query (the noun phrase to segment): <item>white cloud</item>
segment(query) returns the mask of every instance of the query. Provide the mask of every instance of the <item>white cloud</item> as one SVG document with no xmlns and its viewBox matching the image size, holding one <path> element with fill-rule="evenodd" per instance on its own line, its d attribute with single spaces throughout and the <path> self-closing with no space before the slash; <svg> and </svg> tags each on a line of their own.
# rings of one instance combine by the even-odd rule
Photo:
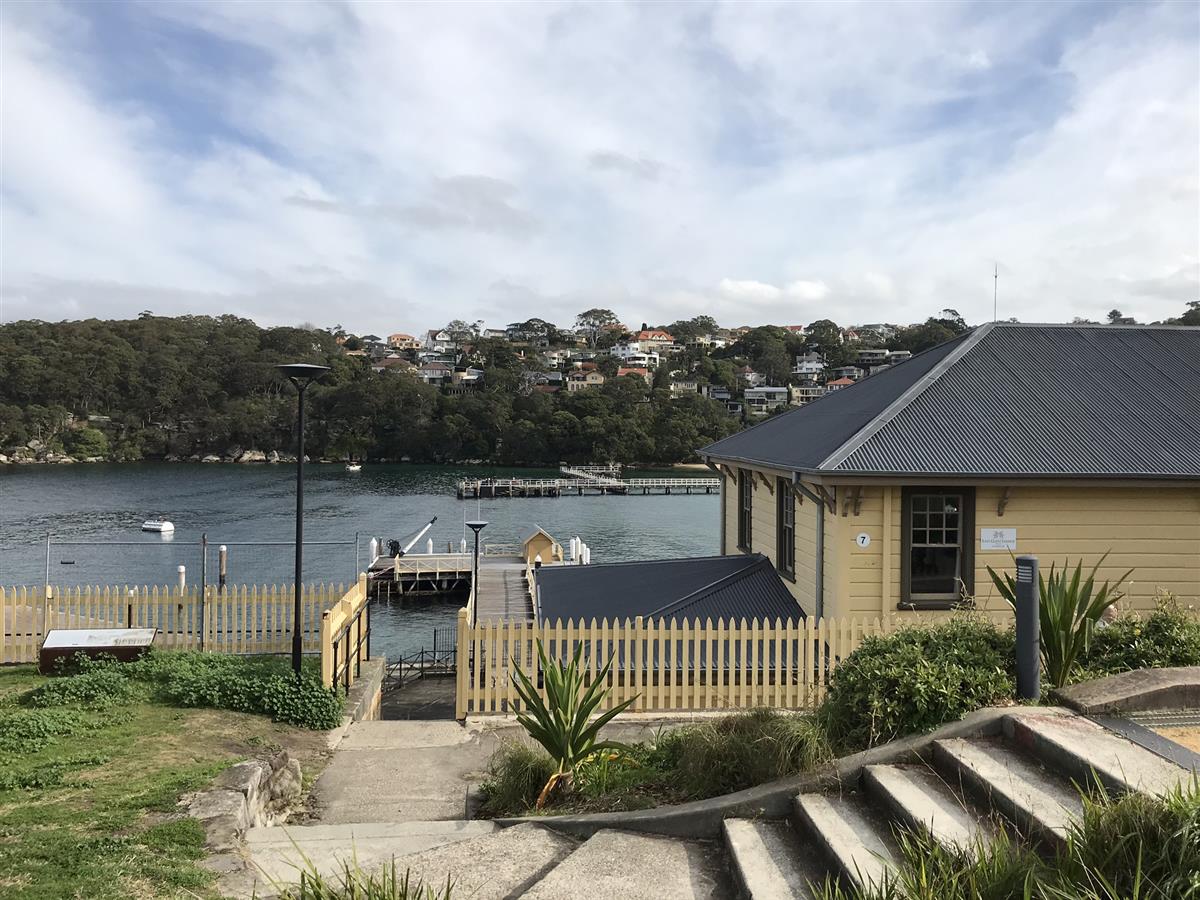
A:
<svg viewBox="0 0 1200 900">
<path fill-rule="evenodd" d="M 473 6 L 471 17 L 445 5 L 176 3 L 124 7 L 122 41 L 101 27 L 96 7 L 14 4 L 3 7 L 3 243 L 0 247 L 0 318 L 118 315 L 155 311 L 240 312 L 267 322 L 338 319 L 362 332 L 414 331 L 456 317 L 504 322 L 537 315 L 564 324 L 585 306 L 612 306 L 626 321 L 658 323 L 707 312 L 728 323 L 917 320 L 949 305 L 976 322 L 991 317 L 992 264 L 999 259 L 1001 314 L 1029 320 L 1100 316 L 1114 306 L 1142 319 L 1174 315 L 1196 292 L 1200 222 L 1200 126 L 1195 9 L 1179 4 L 1080 7 L 943 4 L 530 4 Z"/>
</svg>

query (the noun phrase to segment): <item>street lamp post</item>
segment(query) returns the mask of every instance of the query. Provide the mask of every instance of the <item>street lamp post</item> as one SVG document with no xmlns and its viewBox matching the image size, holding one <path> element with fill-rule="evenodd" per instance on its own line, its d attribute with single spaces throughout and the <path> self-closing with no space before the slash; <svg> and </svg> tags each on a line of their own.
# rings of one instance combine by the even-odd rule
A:
<svg viewBox="0 0 1200 900">
<path fill-rule="evenodd" d="M 329 367 L 309 364 L 290 364 L 276 366 L 292 383 L 298 390 L 296 496 L 294 593 L 292 660 L 294 671 L 298 678 L 301 673 L 302 651 L 302 634 L 301 630 L 302 608 L 301 602 L 303 559 L 303 484 L 305 449 L 304 443 L 305 431 L 305 392 L 310 384 L 330 371 Z"/>
<path fill-rule="evenodd" d="M 465 523 L 474 533 L 474 551 L 473 570 L 472 591 L 475 597 L 475 601 L 472 618 L 472 625 L 477 623 L 479 600 L 479 543 L 481 530 L 489 523 L 483 520 L 472 520 Z"/>
</svg>

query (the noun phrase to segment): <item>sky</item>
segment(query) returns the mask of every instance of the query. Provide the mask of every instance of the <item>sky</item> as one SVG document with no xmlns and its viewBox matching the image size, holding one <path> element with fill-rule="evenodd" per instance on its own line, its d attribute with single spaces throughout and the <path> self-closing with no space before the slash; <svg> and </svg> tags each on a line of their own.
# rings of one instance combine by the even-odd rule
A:
<svg viewBox="0 0 1200 900">
<path fill-rule="evenodd" d="M 536 316 L 566 327 L 582 309 L 607 306 L 632 326 L 711 314 L 722 324 L 912 322 L 952 307 L 972 323 L 991 320 L 995 286 L 1000 317 L 1040 322 L 1102 317 L 1113 307 L 1142 321 L 1177 315 L 1200 294 L 1200 5 L 1193 3 L 595 3 L 51 2 L 0 4 L 0 195 L 0 321 L 232 313 L 266 324 L 339 324 L 356 333 L 416 332 L 459 318 L 498 326 Z"/>
</svg>

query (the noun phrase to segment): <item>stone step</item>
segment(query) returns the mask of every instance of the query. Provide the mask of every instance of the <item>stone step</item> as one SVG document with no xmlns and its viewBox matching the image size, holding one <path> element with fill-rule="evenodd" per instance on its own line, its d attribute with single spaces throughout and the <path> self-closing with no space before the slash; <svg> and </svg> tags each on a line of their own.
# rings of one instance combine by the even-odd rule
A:
<svg viewBox="0 0 1200 900">
<path fill-rule="evenodd" d="M 255 871 L 261 880 L 287 882 L 295 880 L 299 871 L 310 864 L 324 875 L 334 875 L 340 870 L 342 861 L 356 857 L 360 865 L 369 868 L 386 863 L 391 859 L 490 834 L 497 830 L 495 823 L 483 821 L 429 821 L 429 822 L 296 825 L 250 828 L 243 837 Z"/>
<path fill-rule="evenodd" d="M 633 900 L 725 900 L 733 897 L 718 846 L 710 842 L 681 839 L 602 829 L 589 838 L 526 893 L 521 896 L 526 900 L 575 900 L 587 897 Z M 464 890 L 462 896 L 475 896 Z"/>
<path fill-rule="evenodd" d="M 782 821 L 739 819 L 726 819 L 723 823 L 723 837 L 730 860 L 730 867 L 741 896 L 750 900 L 813 900 L 817 895 L 816 891 L 825 879 L 826 870 L 813 842 L 802 843 L 796 831 L 789 823 Z"/>
<path fill-rule="evenodd" d="M 1037 762 L 998 740 L 982 738 L 978 739 L 947 739 L 934 741 L 934 760 L 950 783 L 960 785 L 964 791 L 978 797 L 1016 825 L 1022 833 L 1054 847 L 1064 844 L 1071 821 L 1082 814 L 1082 801 L 1077 790 L 1061 778 L 1049 772 Z"/>
<path fill-rule="evenodd" d="M 802 840 L 810 837 L 821 848 L 834 874 L 859 887 L 875 886 L 882 887 L 895 866 L 895 852 L 888 823 L 876 815 L 860 795 L 807 793 L 798 795 L 793 803 Z"/>
<path fill-rule="evenodd" d="M 1160 795 L 1192 783 L 1193 773 L 1116 734 L 1085 718 L 1077 716 L 1046 717 L 1015 714 L 1005 716 L 1003 723 L 1004 733 L 1015 745 L 1029 752 L 1081 786 L 1090 787 L 1098 780 L 1107 790 L 1119 793 L 1134 791 Z"/>
<path fill-rule="evenodd" d="M 908 765 L 869 765 L 863 769 L 864 788 L 872 795 L 886 805 L 900 824 L 912 829 L 924 829 L 936 842 L 951 848 L 968 849 L 989 838 L 990 832 L 981 816 L 966 804 L 935 771 L 922 764 Z"/>
</svg>

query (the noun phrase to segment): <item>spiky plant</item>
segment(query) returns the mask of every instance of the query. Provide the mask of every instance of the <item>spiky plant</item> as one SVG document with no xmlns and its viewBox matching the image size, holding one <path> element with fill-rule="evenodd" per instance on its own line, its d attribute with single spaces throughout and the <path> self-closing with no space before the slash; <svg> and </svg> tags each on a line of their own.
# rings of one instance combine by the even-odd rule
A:
<svg viewBox="0 0 1200 900">
<path fill-rule="evenodd" d="M 555 761 L 556 768 L 539 794 L 535 807 L 540 810 L 555 789 L 570 789 L 576 766 L 597 751 L 607 749 L 627 749 L 618 742 L 597 740 L 602 727 L 630 706 L 637 697 L 623 701 L 591 721 L 592 715 L 607 697 L 609 690 L 605 685 L 612 663 L 611 658 L 596 675 L 590 685 L 586 685 L 581 663 L 583 645 L 578 643 L 569 662 L 565 666 L 560 660 L 547 658 L 542 642 L 537 641 L 537 652 L 547 697 L 544 702 L 537 688 L 514 658 L 511 678 L 524 706 L 516 718 L 530 737 L 544 748 Z"/>
<path fill-rule="evenodd" d="M 1063 687 L 1069 680 L 1087 649 L 1096 625 L 1107 610 L 1125 596 L 1118 588 L 1132 573 L 1132 568 L 1123 574 L 1114 585 L 1107 581 L 1097 588 L 1096 575 L 1107 556 L 1106 551 L 1084 580 L 1081 560 L 1070 573 L 1068 560 L 1059 572 L 1053 563 L 1047 575 L 1039 572 L 1040 604 L 1040 642 L 1043 667 L 1047 678 L 1053 687 Z M 1006 572 L 1001 575 L 988 566 L 989 575 L 1002 597 L 1015 607 L 1017 587 L 1014 577 Z"/>
</svg>

